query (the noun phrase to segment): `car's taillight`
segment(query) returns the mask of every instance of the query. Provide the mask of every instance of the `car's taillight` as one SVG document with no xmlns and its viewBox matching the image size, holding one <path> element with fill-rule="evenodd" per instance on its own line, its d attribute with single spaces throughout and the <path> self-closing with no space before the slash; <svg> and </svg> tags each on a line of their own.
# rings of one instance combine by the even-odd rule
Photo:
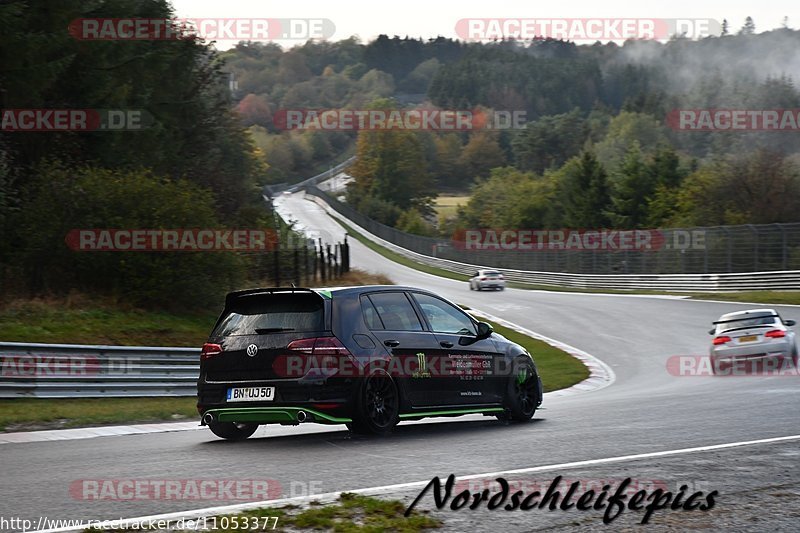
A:
<svg viewBox="0 0 800 533">
<path fill-rule="evenodd" d="M 781 330 L 771 330 L 771 331 L 766 332 L 765 337 L 772 338 L 782 338 L 786 336 L 786 335 L 785 331 Z"/>
<path fill-rule="evenodd" d="M 713 339 L 713 344 L 715 345 L 719 345 L 724 344 L 731 341 L 731 337 L 727 336 L 718 336 Z"/>
<path fill-rule="evenodd" d="M 291 341 L 287 347 L 288 350 L 301 352 L 311 354 L 313 353 L 314 346 L 316 342 L 317 338 L 308 338 L 306 339 L 300 339 Z"/>
<path fill-rule="evenodd" d="M 480 277 L 479 279 L 480 281 L 484 281 L 488 279 L 485 277 Z"/>
<path fill-rule="evenodd" d="M 349 351 L 341 342 L 337 337 L 319 337 L 315 338 L 300 339 L 290 342 L 286 349 L 293 351 L 316 355 L 351 355 Z"/>
<path fill-rule="evenodd" d="M 217 344 L 209 343 L 205 343 L 202 348 L 201 353 L 201 360 L 205 360 L 215 356 L 221 354 L 223 350 L 221 346 Z"/>
</svg>

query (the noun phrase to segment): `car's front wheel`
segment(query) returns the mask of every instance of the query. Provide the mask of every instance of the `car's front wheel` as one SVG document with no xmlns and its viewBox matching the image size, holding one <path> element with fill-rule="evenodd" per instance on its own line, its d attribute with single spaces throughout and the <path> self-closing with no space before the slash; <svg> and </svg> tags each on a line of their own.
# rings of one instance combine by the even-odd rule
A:
<svg viewBox="0 0 800 533">
<path fill-rule="evenodd" d="M 221 438 L 234 441 L 243 440 L 251 436 L 258 429 L 258 424 L 227 422 L 212 422 L 208 424 L 209 429 L 216 435 Z"/>
<path fill-rule="evenodd" d="M 347 424 L 348 429 L 355 433 L 382 435 L 388 435 L 399 420 L 399 411 L 400 401 L 398 389 L 393 379 L 383 369 L 375 372 L 365 379 L 358 391 L 356 401 L 356 411 L 353 418 L 353 422 Z"/>
<path fill-rule="evenodd" d="M 497 417 L 503 420 L 508 420 L 521 422 L 531 420 L 538 406 L 539 390 L 539 382 L 534 365 L 530 359 L 526 358 L 519 358 L 515 361 L 514 372 L 509 379 L 506 395 L 506 413 Z"/>
</svg>

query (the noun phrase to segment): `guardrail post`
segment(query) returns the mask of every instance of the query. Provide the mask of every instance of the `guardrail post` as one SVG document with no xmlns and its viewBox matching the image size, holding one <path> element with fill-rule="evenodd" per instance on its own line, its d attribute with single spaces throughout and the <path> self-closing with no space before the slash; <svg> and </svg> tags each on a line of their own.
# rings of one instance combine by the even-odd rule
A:
<svg viewBox="0 0 800 533">
<path fill-rule="evenodd" d="M 321 237 L 319 240 L 319 247 L 320 269 L 321 281 L 324 283 L 326 280 L 326 266 L 325 251 Z"/>
<path fill-rule="evenodd" d="M 757 230 L 753 224 L 748 224 L 747 227 L 753 232 L 754 236 L 754 271 L 758 272 L 759 259 L 758 261 L 759 247 L 759 234 Z"/>
<path fill-rule="evenodd" d="M 786 270 L 788 261 L 787 238 L 785 229 L 784 224 L 777 224 L 781 232 L 781 244 L 782 266 L 782 270 Z"/>
<path fill-rule="evenodd" d="M 293 259 L 294 259 L 293 263 L 294 269 L 294 281 L 296 285 L 303 285 L 300 277 L 299 251 L 298 247 L 294 247 L 293 252 Z"/>
</svg>

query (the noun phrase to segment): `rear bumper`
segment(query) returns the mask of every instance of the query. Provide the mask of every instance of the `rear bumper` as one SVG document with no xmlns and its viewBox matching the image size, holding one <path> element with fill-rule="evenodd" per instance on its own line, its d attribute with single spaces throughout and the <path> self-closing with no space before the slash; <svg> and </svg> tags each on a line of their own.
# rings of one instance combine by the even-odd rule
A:
<svg viewBox="0 0 800 533">
<path fill-rule="evenodd" d="M 495 281 L 478 281 L 477 283 L 478 287 L 482 289 L 487 288 L 505 288 L 505 281 L 501 280 L 497 280 Z"/>
<path fill-rule="evenodd" d="M 343 424 L 351 422 L 351 418 L 331 415 L 315 409 L 300 407 L 276 406 L 268 407 L 231 407 L 207 409 L 203 414 L 202 425 L 207 425 L 209 421 L 218 422 L 226 422 L 295 425 L 306 422 L 313 422 L 325 424 Z"/>
<path fill-rule="evenodd" d="M 281 380 L 228 383 L 207 383 L 201 379 L 198 383 L 198 409 L 204 426 L 207 422 L 205 415 L 210 413 L 214 421 L 227 422 L 253 422 L 261 424 L 287 424 L 292 425 L 304 422 L 313 422 L 333 424 L 346 423 L 350 421 L 354 382 L 350 379 L 330 379 L 320 382 L 305 382 L 301 380 Z M 233 387 L 275 387 L 275 398 L 271 401 L 241 402 L 227 402 L 227 390 Z M 302 411 L 304 415 L 297 416 Z"/>
<path fill-rule="evenodd" d="M 711 359 L 715 361 L 730 361 L 738 359 L 785 358 L 790 358 L 793 351 L 792 343 L 784 340 L 776 342 L 763 342 L 749 346 L 715 347 L 711 349 L 710 354 Z"/>
</svg>

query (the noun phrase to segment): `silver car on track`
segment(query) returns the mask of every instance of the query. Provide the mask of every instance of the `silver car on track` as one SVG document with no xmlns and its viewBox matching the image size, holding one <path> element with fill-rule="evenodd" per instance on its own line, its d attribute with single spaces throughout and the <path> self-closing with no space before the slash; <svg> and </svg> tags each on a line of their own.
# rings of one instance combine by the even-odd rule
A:
<svg viewBox="0 0 800 533">
<path fill-rule="evenodd" d="M 503 274 L 497 270 L 485 269 L 479 270 L 470 278 L 469 283 L 470 290 L 478 290 L 478 291 L 489 288 L 500 290 L 504 290 L 505 286 L 505 280 Z"/>
<path fill-rule="evenodd" d="M 789 327 L 796 325 L 794 320 L 783 320 L 774 309 L 753 309 L 725 314 L 713 323 L 715 327 L 708 332 L 714 336 L 710 350 L 712 368 L 716 372 L 721 364 L 732 363 L 736 360 L 776 358 L 785 360 L 791 358 L 796 368 L 798 364 L 798 351 L 795 334 Z"/>
</svg>

